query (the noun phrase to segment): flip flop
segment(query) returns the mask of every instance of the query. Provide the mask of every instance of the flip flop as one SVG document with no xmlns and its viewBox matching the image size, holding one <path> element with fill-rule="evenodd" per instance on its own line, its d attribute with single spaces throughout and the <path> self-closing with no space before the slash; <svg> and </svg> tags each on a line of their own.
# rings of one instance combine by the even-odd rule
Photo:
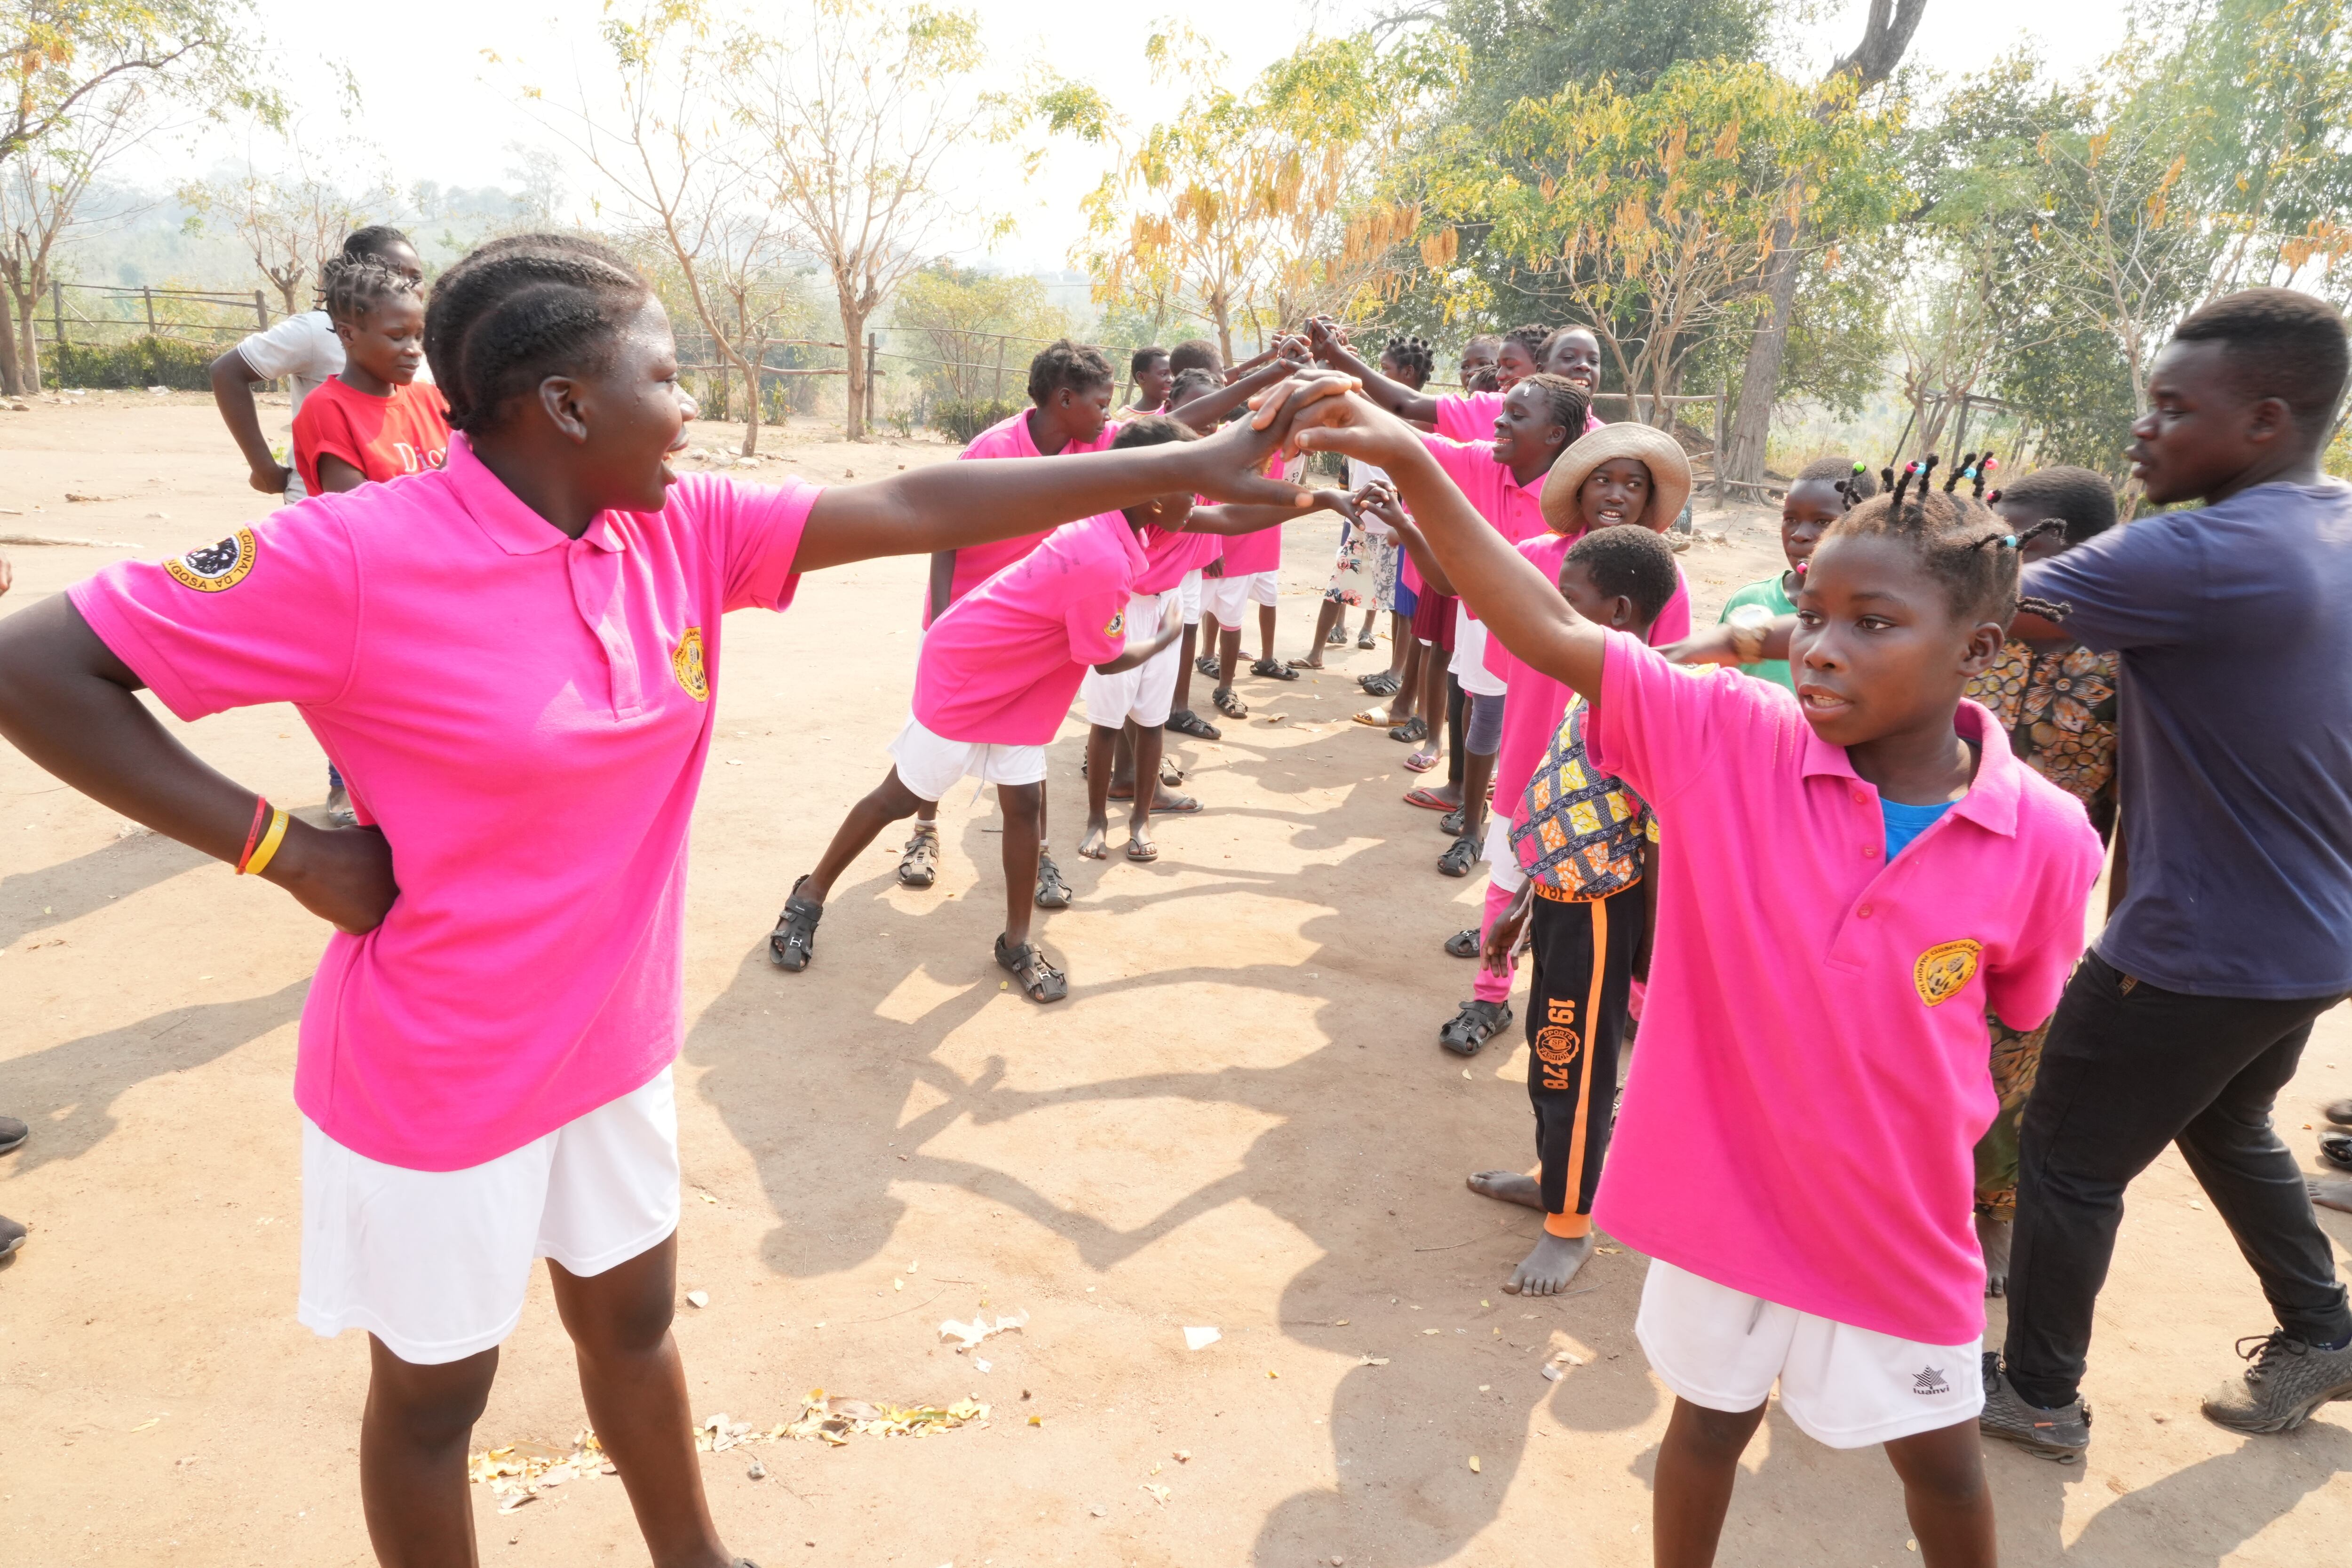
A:
<svg viewBox="0 0 2352 1568">
<path fill-rule="evenodd" d="M 1166 804 L 1154 803 L 1148 814 L 1152 816 L 1197 814 L 1203 809 L 1197 798 L 1181 795 L 1171 795 Z"/>
<path fill-rule="evenodd" d="M 1386 729 L 1391 721 L 1386 707 L 1376 707 L 1355 713 L 1352 717 L 1353 722 L 1370 727 Z"/>
<path fill-rule="evenodd" d="M 1126 858 L 1131 861 L 1148 863 L 1159 859 L 1159 854 L 1155 847 L 1146 845 L 1140 846 L 1130 837 L 1126 849 Z"/>
<path fill-rule="evenodd" d="M 1418 751 L 1405 759 L 1404 767 L 1418 773 L 1432 770 L 1440 759 L 1439 754 L 1433 751 Z"/>
<path fill-rule="evenodd" d="M 1294 671 L 1304 670 L 1321 671 L 1327 667 L 1318 659 L 1300 658 L 1286 660 L 1286 668 Z"/>
<path fill-rule="evenodd" d="M 1427 787 L 1419 787 L 1407 793 L 1403 798 L 1406 804 L 1423 808 L 1444 812 L 1458 810 L 1458 803 L 1448 800 Z"/>
</svg>

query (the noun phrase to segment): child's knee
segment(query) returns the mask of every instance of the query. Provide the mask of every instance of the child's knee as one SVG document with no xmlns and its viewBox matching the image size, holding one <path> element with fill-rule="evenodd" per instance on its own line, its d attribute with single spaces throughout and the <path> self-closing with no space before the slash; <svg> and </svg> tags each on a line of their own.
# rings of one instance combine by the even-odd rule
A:
<svg viewBox="0 0 2352 1568">
<path fill-rule="evenodd" d="M 1017 816 L 1020 820 L 1032 824 L 1037 820 L 1043 803 L 1043 783 L 999 785 L 1000 803 L 1010 819 Z"/>
<path fill-rule="evenodd" d="M 1762 1417 L 1763 1406 L 1745 1412 L 1725 1412 L 1679 1399 L 1676 1426 L 1686 1441 L 1714 1458 L 1736 1458 L 1745 1450 Z"/>
</svg>

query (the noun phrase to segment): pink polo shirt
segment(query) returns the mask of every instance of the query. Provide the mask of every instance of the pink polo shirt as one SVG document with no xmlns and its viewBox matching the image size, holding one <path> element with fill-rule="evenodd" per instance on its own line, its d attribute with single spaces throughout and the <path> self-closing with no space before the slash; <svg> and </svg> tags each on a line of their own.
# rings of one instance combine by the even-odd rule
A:
<svg viewBox="0 0 2352 1568">
<path fill-rule="evenodd" d="M 1547 531 L 1541 507 L 1541 497 L 1548 471 L 1523 487 L 1507 466 L 1495 461 L 1493 440 L 1459 441 L 1423 433 L 1422 443 L 1480 515 L 1514 544 Z"/>
<path fill-rule="evenodd" d="M 1148 565 L 1144 551 L 1122 512 L 1112 510 L 1052 530 L 1038 547 L 957 601 L 929 628 L 919 654 L 912 711 L 925 727 L 948 740 L 1008 745 L 1045 745 L 1052 741 L 1089 667 L 1118 658 L 1125 647 L 1125 614 L 1136 580 Z"/>
<path fill-rule="evenodd" d="M 1049 530 L 958 549 L 948 598 L 950 605 L 996 573 L 1026 556 L 1053 531 Z M 1025 409 L 981 432 L 960 455 L 960 459 L 1042 457 L 1031 435 L 1028 420 L 1031 410 Z M 1072 443 L 1062 449 L 1064 453 L 1107 451 L 1121 426 L 1116 418 L 1108 421 L 1093 443 Z"/>
<path fill-rule="evenodd" d="M 1451 395 L 1435 399 L 1437 416 L 1435 432 L 1443 437 L 1464 442 L 1493 438 L 1496 420 L 1500 416 L 1507 393 L 1481 393 L 1463 395 Z M 1588 432 L 1601 427 L 1605 422 L 1589 409 L 1583 430 Z"/>
<path fill-rule="evenodd" d="M 1982 749 L 1970 791 L 1890 863 L 1878 792 L 1855 775 L 1846 752 L 1816 738 L 1790 691 L 1726 668 L 1697 676 L 1676 669 L 1627 634 L 1610 633 L 1587 755 L 1651 803 L 1671 851 L 1660 864 L 1656 940 L 1641 1037 L 1596 1200 L 1595 1221 L 1629 1246 L 1734 1289 L 1837 1321 L 1930 1344 L 1962 1345 L 1983 1333 L 1983 1267 L 1972 1226 L 1973 1144 L 1997 1111 L 1982 1019 L 1989 1009 L 2021 1029 L 2046 1020 L 2082 948 L 2085 900 L 2099 869 L 2100 846 L 2079 803 L 2016 761 L 1999 725 L 1975 702 L 1960 703 L 1956 728 Z"/>
<path fill-rule="evenodd" d="M 1245 534 L 1221 536 L 1223 576 L 1230 578 L 1280 570 L 1283 524 L 1279 522 Z M 1285 460 L 1278 451 L 1268 458 L 1265 470 L 1271 476 L 1286 476 L 1295 482 L 1305 473 L 1304 458 Z"/>
<path fill-rule="evenodd" d="M 104 642 L 183 720 L 268 702 L 292 702 L 348 780 L 360 818 L 382 827 L 393 848 L 401 892 L 382 924 L 364 936 L 331 934 L 302 1013 L 294 1091 L 300 1110 L 339 1143 L 385 1164 L 438 1172 L 486 1163 L 643 1085 L 674 1059 L 682 1037 L 682 911 L 688 822 L 709 743 L 726 610 L 787 605 L 797 584 L 792 566 L 817 487 L 771 489 L 701 474 L 679 479 L 657 514 L 605 512 L 575 542 L 533 513 L 457 437 L 444 469 L 288 507 L 179 562 L 119 563 L 69 590 L 71 602 Z"/>
<path fill-rule="evenodd" d="M 1493 773 L 1496 800 L 1517 801 L 1565 716 L 1570 687 L 1516 658 L 1497 637 L 1486 642 L 1486 668 L 1507 685 L 1507 700 Z M 1691 612 L 1687 584 L 1676 563 L 1677 586 L 1645 637 L 1651 647 L 1665 647 L 1690 636 Z M 1547 532 L 1520 542 L 1518 550 L 1556 584 L 1564 556 L 1581 535 L 1567 536 Z"/>
<path fill-rule="evenodd" d="M 1143 545 L 1147 563 L 1131 588 L 1135 595 L 1158 595 L 1178 587 L 1186 575 L 1218 556 L 1225 540 L 1221 534 L 1167 531 L 1154 526 L 1145 529 Z M 1212 504 L 1196 496 L 1195 506 Z"/>
</svg>

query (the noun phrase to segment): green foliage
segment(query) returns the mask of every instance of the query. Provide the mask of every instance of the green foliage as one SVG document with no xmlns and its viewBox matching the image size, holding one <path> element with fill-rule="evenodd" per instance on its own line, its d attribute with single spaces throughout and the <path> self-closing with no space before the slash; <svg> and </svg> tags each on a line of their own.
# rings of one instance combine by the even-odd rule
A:
<svg viewBox="0 0 2352 1568">
<path fill-rule="evenodd" d="M 1623 90 L 1638 92 L 1653 84 L 1677 62 L 1687 60 L 1753 60 L 1763 53 L 1773 9 L 1767 0 L 1449 0 L 1443 12 L 1443 27 L 1465 47 L 1468 59 L 1460 109 L 1462 123 L 1493 125 L 1521 98 L 1549 98 L 1565 86 L 1611 79 Z"/>
<path fill-rule="evenodd" d="M 16 0 L 0 13 L 0 164 L 89 111 L 92 95 L 112 85 L 149 90 L 215 118 L 233 110 L 271 127 L 283 121 L 286 107 L 276 90 L 264 85 L 271 74 L 246 0 Z"/>
<path fill-rule="evenodd" d="M 58 388 L 135 389 L 162 384 L 179 390 L 203 391 L 210 388 L 209 366 L 218 349 L 180 339 L 143 336 L 117 344 L 45 343 L 41 345 L 43 384 Z"/>
<path fill-rule="evenodd" d="M 1066 313 L 1050 300 L 1044 284 L 1035 277 L 993 274 L 940 260 L 914 274 L 900 287 L 892 309 L 893 339 L 887 346 L 929 362 L 908 367 L 918 382 L 939 399 L 965 403 L 1025 385 L 1027 363 L 1044 342 L 1072 334 L 1073 325 Z"/>
<path fill-rule="evenodd" d="M 983 431 L 1011 416 L 1026 404 L 1002 401 L 941 400 L 931 405 L 929 426 L 949 436 L 959 444 L 968 443 Z"/>
</svg>

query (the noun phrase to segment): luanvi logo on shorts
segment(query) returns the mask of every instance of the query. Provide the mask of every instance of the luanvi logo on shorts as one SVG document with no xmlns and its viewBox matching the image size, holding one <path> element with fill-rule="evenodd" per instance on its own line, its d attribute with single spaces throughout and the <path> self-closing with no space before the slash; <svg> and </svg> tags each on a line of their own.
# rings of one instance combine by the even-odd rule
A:
<svg viewBox="0 0 2352 1568">
<path fill-rule="evenodd" d="M 688 627 L 671 654 L 670 659 L 675 676 L 682 689 L 698 702 L 708 701 L 709 691 L 705 667 L 703 642 L 698 627 Z"/>
<path fill-rule="evenodd" d="M 1949 1386 L 1940 1370 L 1930 1367 L 1915 1375 L 1914 1393 L 1924 1396 L 1941 1394 L 1949 1392 Z"/>
<path fill-rule="evenodd" d="M 251 530 L 244 529 L 211 546 L 190 551 L 181 558 L 164 563 L 164 570 L 182 585 L 201 593 L 219 593 L 234 587 L 250 574 L 257 554 L 257 540 Z"/>
<path fill-rule="evenodd" d="M 1969 938 L 1938 943 L 1921 953 L 1915 964 L 1915 985 L 1923 1002 L 1930 1007 L 1938 1005 L 1960 993 L 1976 973 L 1983 944 Z"/>
</svg>

